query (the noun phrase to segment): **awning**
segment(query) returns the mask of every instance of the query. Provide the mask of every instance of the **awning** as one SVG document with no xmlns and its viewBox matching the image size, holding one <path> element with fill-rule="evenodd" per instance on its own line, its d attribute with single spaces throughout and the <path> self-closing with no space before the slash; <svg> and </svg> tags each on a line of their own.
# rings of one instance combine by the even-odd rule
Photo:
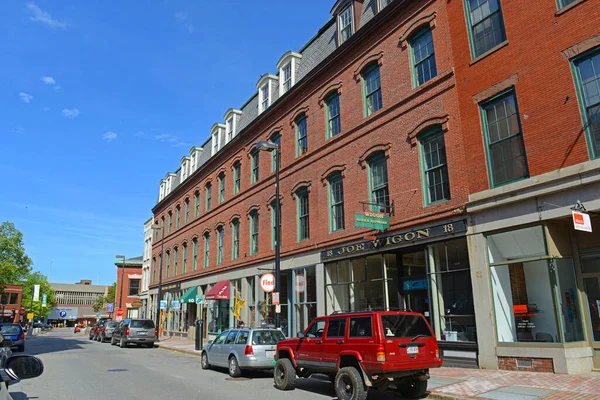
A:
<svg viewBox="0 0 600 400">
<path fill-rule="evenodd" d="M 228 300 L 230 297 L 230 280 L 224 280 L 216 283 L 206 294 L 205 299 L 210 300 Z"/>
<path fill-rule="evenodd" d="M 180 299 L 181 304 L 182 303 L 195 303 L 197 294 L 198 292 L 198 288 L 199 287 L 196 286 L 189 288 L 183 295 Z"/>
</svg>

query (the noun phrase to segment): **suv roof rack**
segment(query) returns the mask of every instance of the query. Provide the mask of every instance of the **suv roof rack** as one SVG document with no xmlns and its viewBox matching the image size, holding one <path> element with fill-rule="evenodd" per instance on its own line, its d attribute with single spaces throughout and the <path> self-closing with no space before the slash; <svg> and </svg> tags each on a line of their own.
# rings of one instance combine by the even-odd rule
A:
<svg viewBox="0 0 600 400">
<path fill-rule="evenodd" d="M 366 312 L 387 311 L 397 311 L 414 312 L 410 309 L 403 309 L 395 307 L 389 307 L 385 308 L 381 307 L 376 307 L 378 308 L 368 308 L 361 310 L 336 310 L 329 315 L 343 314 L 362 313 Z"/>
</svg>

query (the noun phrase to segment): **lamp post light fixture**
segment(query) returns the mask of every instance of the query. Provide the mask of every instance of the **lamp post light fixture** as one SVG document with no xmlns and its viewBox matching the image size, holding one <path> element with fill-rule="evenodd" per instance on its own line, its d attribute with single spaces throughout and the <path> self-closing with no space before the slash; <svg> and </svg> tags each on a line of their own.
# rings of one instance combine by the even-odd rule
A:
<svg viewBox="0 0 600 400">
<path fill-rule="evenodd" d="M 258 141 L 255 148 L 259 151 L 266 151 L 270 152 L 275 151 L 275 238 L 274 242 L 275 252 L 275 285 L 274 292 L 280 294 L 280 249 L 281 227 L 280 223 L 281 219 L 280 198 L 279 177 L 280 151 L 280 146 L 277 144 L 270 141 Z M 275 325 L 277 328 L 281 328 L 280 317 L 280 313 L 275 312 Z"/>
<path fill-rule="evenodd" d="M 157 299 L 156 303 L 155 318 L 155 328 L 159 331 L 159 335 L 157 335 L 157 342 L 160 341 L 160 335 L 161 329 L 159 329 L 160 325 L 160 303 L 162 296 L 162 275 L 163 267 L 164 245 L 164 219 L 161 227 L 158 225 L 158 221 L 156 221 L 156 226 L 152 226 L 152 230 L 162 230 L 161 239 L 161 247 L 159 269 L 159 277 Z"/>
<path fill-rule="evenodd" d="M 119 308 L 122 308 L 122 297 L 124 281 L 124 273 L 125 263 L 126 257 L 123 255 L 116 255 L 115 257 L 119 259 L 122 259 L 121 281 L 121 284 L 119 296 Z"/>
</svg>

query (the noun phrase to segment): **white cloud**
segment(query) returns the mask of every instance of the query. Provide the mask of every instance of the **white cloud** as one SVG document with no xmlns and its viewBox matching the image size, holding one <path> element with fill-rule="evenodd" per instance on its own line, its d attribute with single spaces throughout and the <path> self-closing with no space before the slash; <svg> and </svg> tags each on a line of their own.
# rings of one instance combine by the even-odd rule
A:
<svg viewBox="0 0 600 400">
<path fill-rule="evenodd" d="M 195 29 L 194 25 L 188 20 L 188 16 L 186 13 L 182 12 L 178 12 L 176 13 L 175 14 L 175 18 L 179 20 L 181 23 L 182 27 L 188 31 L 189 33 L 193 33 Z"/>
<path fill-rule="evenodd" d="M 141 137 L 145 136 L 145 132 L 141 131 L 138 131 L 133 135 L 137 137 Z"/>
<path fill-rule="evenodd" d="M 166 134 L 160 134 L 154 136 L 154 139 L 162 143 L 170 143 L 172 147 L 176 147 L 187 146 L 189 145 L 185 142 L 181 141 L 176 135 Z"/>
<path fill-rule="evenodd" d="M 116 133 L 111 131 L 108 131 L 102 135 L 102 139 L 108 142 L 110 142 L 116 139 L 117 138 L 117 134 Z"/>
<path fill-rule="evenodd" d="M 33 96 L 24 92 L 21 92 L 18 94 L 21 100 L 26 103 L 29 104 L 33 98 Z"/>
<path fill-rule="evenodd" d="M 61 88 L 61 86 L 57 86 L 59 85 L 55 86 L 54 85 L 54 89 L 57 93 Z"/>
<path fill-rule="evenodd" d="M 56 82 L 54 78 L 47 76 L 41 78 L 44 83 L 49 85 L 53 85 L 57 83 Z"/>
<path fill-rule="evenodd" d="M 66 29 L 68 25 L 65 23 L 52 18 L 52 17 L 49 13 L 42 10 L 33 2 L 27 4 L 27 7 L 31 14 L 30 19 L 31 21 L 38 22 L 42 23 L 52 28 Z"/>
<path fill-rule="evenodd" d="M 72 109 L 64 109 L 62 110 L 62 114 L 63 116 L 68 118 L 75 119 L 80 113 L 81 112 L 77 109 L 76 108 Z"/>
</svg>

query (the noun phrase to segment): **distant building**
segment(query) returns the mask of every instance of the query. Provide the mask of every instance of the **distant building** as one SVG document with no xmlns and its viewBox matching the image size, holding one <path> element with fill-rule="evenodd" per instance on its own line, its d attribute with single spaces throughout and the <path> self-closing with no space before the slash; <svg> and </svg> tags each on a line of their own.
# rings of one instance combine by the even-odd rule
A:
<svg viewBox="0 0 600 400">
<path fill-rule="evenodd" d="M 91 280 L 82 280 L 74 284 L 56 283 L 49 283 L 55 294 L 56 304 L 52 309 L 48 317 L 49 323 L 62 323 L 71 326 L 77 323 L 95 321 L 97 315 L 92 306 L 98 297 L 107 295 L 109 286 L 97 285 L 93 285 Z M 108 312 L 105 310 L 101 310 L 101 316 L 108 317 Z"/>
<path fill-rule="evenodd" d="M 117 280 L 115 304 L 115 310 L 121 308 L 125 310 L 124 317 L 138 318 L 141 316 L 140 309 L 144 305 L 140 299 L 140 293 L 142 274 L 143 256 L 139 256 L 133 258 L 115 261 L 115 266 L 117 266 Z"/>
<path fill-rule="evenodd" d="M 140 310 L 140 317 L 145 318 L 149 317 L 148 302 L 149 295 L 148 295 L 150 271 L 152 248 L 152 229 L 153 217 L 144 223 L 144 247 L 142 271 L 142 276 L 140 292 L 140 300 L 143 304 Z"/>
<path fill-rule="evenodd" d="M 0 306 L 1 310 L 0 319 L 0 323 L 14 323 L 19 322 L 20 316 L 18 311 L 21 307 L 22 301 L 22 286 L 14 285 L 4 285 L 4 289 L 0 291 L 1 292 L 0 299 Z"/>
</svg>

